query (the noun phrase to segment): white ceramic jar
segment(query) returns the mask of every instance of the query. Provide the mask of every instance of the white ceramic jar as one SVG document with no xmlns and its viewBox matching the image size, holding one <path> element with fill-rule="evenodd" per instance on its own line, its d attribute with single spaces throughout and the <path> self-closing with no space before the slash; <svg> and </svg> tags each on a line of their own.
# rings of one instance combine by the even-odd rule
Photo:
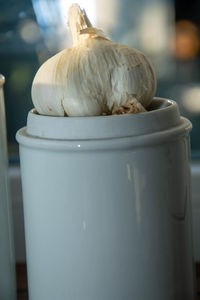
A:
<svg viewBox="0 0 200 300">
<path fill-rule="evenodd" d="M 150 112 L 132 115 L 127 115 L 92 117 L 53 117 L 38 115 L 34 110 L 29 113 L 27 126 L 18 131 L 17 138 L 20 145 L 20 152 L 24 205 L 26 246 L 28 270 L 29 300 L 134 300 L 183 300 L 194 299 L 190 199 L 189 152 L 189 132 L 192 124 L 180 115 L 176 103 L 170 100 L 155 98 L 152 104 Z"/>
<path fill-rule="evenodd" d="M 0 73 L 0 300 L 16 300 L 15 277 L 15 264 L 13 242 L 12 228 L 11 213 L 11 205 L 9 197 L 8 178 L 8 166 L 7 149 L 6 128 L 5 111 L 3 89 L 3 85 L 5 81 L 4 77 Z"/>
</svg>

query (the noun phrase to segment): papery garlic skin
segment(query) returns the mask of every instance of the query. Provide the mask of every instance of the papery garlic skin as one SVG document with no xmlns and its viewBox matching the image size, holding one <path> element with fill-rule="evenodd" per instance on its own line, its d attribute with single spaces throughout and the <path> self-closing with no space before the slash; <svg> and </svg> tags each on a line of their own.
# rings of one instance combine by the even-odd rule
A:
<svg viewBox="0 0 200 300">
<path fill-rule="evenodd" d="M 45 62 L 37 72 L 32 85 L 32 99 L 35 107 L 39 114 L 61 116 L 65 114 L 69 116 L 94 116 L 104 114 L 110 114 L 115 111 L 123 105 L 129 103 L 132 99 L 136 99 L 141 103 L 144 108 L 150 104 L 154 96 L 156 87 L 156 80 L 154 71 L 150 63 L 144 54 L 125 45 L 115 43 L 109 40 L 102 31 L 89 26 L 91 25 L 88 19 L 83 19 L 84 12 L 75 4 L 71 9 L 71 19 L 69 16 L 69 23 L 72 33 L 74 46 L 60 52 Z"/>
</svg>

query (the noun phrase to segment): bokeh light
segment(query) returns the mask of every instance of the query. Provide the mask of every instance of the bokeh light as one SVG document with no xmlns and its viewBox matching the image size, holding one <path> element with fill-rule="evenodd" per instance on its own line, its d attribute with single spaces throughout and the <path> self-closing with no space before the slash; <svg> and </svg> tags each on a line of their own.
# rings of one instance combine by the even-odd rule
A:
<svg viewBox="0 0 200 300">
<path fill-rule="evenodd" d="M 29 19 L 25 19 L 19 26 L 19 33 L 21 38 L 27 43 L 33 43 L 37 42 L 40 38 L 40 31 L 39 27 L 35 21 Z"/>
<path fill-rule="evenodd" d="M 196 85 L 196 86 L 191 87 L 184 91 L 183 95 L 182 96 L 182 104 L 184 108 L 188 113 L 193 114 L 200 114 L 200 85 Z"/>
<path fill-rule="evenodd" d="M 181 20 L 176 23 L 176 28 L 175 26 L 176 33 L 175 37 L 174 54 L 177 59 L 185 60 L 189 60 L 194 58 L 198 54 L 200 47 L 200 41 L 198 29 L 196 25 L 190 21 L 186 20 Z"/>
</svg>

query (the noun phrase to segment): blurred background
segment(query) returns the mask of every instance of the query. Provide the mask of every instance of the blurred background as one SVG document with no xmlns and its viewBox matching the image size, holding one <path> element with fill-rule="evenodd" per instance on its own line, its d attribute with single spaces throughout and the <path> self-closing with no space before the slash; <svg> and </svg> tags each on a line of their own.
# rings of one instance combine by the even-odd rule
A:
<svg viewBox="0 0 200 300">
<path fill-rule="evenodd" d="M 144 52 L 151 60 L 156 71 L 158 83 L 156 95 L 176 100 L 179 104 L 182 115 L 187 117 L 192 121 L 193 129 L 191 136 L 192 160 L 200 158 L 200 141 L 198 137 L 200 132 L 200 8 L 200 0 L 139 0 L 79 0 L 78 3 L 85 8 L 93 24 L 98 27 L 103 28 L 113 41 L 127 44 Z M 71 45 L 71 38 L 67 23 L 67 13 L 69 6 L 75 1 L 65 0 L 1 0 L 0 21 L 0 72 L 6 77 L 5 92 L 9 154 L 9 160 L 11 164 L 19 163 L 18 152 L 18 147 L 15 140 L 15 134 L 18 129 L 26 124 L 27 113 L 32 108 L 31 93 L 31 85 L 34 75 L 41 64 L 47 59 L 59 51 Z"/>
</svg>

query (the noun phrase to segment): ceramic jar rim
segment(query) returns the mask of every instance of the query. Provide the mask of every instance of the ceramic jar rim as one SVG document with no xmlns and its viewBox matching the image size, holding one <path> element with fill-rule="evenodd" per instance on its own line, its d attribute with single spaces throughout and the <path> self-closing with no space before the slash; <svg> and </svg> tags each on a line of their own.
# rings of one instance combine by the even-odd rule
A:
<svg viewBox="0 0 200 300">
<path fill-rule="evenodd" d="M 148 112 L 136 114 L 120 115 L 104 116 L 82 117 L 62 117 L 46 116 L 37 114 L 34 109 L 30 111 L 28 115 L 26 133 L 30 136 L 49 139 L 72 140 L 80 140 L 107 139 L 128 137 L 146 135 L 165 130 L 180 125 L 181 121 L 179 110 L 175 101 L 162 98 L 154 98 L 154 99 Z"/>
</svg>

